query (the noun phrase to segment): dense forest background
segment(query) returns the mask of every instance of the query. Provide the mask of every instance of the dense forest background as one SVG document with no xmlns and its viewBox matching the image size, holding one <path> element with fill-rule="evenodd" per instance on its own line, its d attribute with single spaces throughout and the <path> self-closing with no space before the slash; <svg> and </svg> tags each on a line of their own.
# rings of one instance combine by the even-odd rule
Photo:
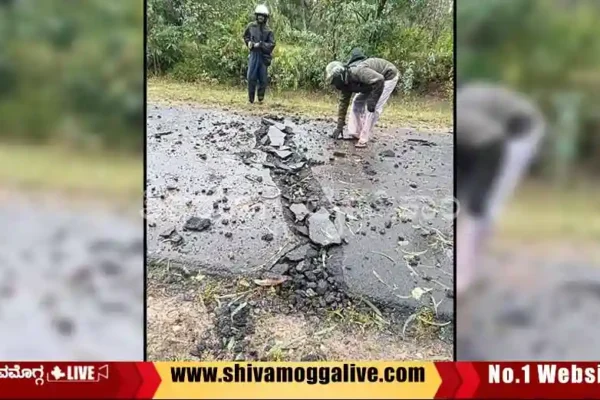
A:
<svg viewBox="0 0 600 400">
<path fill-rule="evenodd" d="M 360 47 L 369 55 L 381 57 L 390 60 L 398 66 L 403 76 L 398 86 L 403 93 L 430 94 L 451 98 L 453 87 L 453 0 L 270 0 L 266 2 L 271 14 L 270 25 L 275 33 L 277 44 L 270 73 L 272 85 L 280 89 L 323 89 L 324 68 L 331 60 L 348 60 L 352 47 Z M 148 71 L 154 75 L 168 75 L 176 80 L 238 85 L 244 81 L 248 53 L 243 44 L 242 35 L 246 25 L 253 20 L 253 10 L 258 3 L 254 0 L 148 0 Z"/>
<path fill-rule="evenodd" d="M 552 125 L 541 160 L 534 172 L 539 176 L 550 178 L 559 184 L 567 184 L 577 177 L 600 173 L 600 53 L 600 0 L 457 0 L 457 69 L 458 83 L 475 79 L 489 79 L 502 82 L 529 94 L 541 104 Z"/>
<path fill-rule="evenodd" d="M 0 140 L 6 143 L 39 143 L 92 148 L 109 148 L 136 152 L 140 156 L 143 148 L 144 110 L 144 4 L 143 0 L 112 1 L 100 0 L 71 1 L 59 0 L 0 0 Z"/>
</svg>

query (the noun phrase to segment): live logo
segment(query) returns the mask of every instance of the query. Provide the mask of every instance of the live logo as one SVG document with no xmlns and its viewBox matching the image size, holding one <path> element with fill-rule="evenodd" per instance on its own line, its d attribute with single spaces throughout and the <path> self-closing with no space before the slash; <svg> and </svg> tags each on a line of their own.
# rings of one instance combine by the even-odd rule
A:
<svg viewBox="0 0 600 400">
<path fill-rule="evenodd" d="M 95 381 L 96 379 L 95 374 L 95 370 L 94 366 L 68 366 L 66 372 L 66 376 L 67 380 L 88 381 Z"/>
</svg>

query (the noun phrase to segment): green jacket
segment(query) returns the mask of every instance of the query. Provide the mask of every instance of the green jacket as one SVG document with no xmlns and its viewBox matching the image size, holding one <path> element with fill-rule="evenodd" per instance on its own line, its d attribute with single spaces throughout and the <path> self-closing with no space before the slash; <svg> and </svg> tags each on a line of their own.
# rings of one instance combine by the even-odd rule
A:
<svg viewBox="0 0 600 400">
<path fill-rule="evenodd" d="M 344 85 L 337 88 L 341 91 L 341 93 L 338 104 L 338 128 L 341 129 L 345 126 L 345 122 L 349 105 L 353 94 L 356 93 L 363 93 L 367 95 L 367 108 L 369 112 L 374 112 L 383 91 L 385 81 L 391 80 L 395 78 L 399 75 L 398 69 L 389 61 L 379 58 L 369 58 L 348 67 L 346 74 Z"/>
</svg>

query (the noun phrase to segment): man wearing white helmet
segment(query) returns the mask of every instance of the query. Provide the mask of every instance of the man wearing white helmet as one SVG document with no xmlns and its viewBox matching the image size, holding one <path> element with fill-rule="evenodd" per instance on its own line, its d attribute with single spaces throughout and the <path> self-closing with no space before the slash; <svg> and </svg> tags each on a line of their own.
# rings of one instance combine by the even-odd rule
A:
<svg viewBox="0 0 600 400">
<path fill-rule="evenodd" d="M 275 46 L 275 40 L 273 32 L 267 25 L 269 14 L 268 8 L 263 4 L 256 6 L 255 13 L 256 20 L 248 25 L 243 35 L 246 46 L 250 52 L 248 60 L 248 73 L 247 73 L 249 97 L 249 102 L 254 103 L 256 93 L 260 104 L 264 100 L 268 79 L 268 67 L 271 63 L 273 50 Z"/>
</svg>

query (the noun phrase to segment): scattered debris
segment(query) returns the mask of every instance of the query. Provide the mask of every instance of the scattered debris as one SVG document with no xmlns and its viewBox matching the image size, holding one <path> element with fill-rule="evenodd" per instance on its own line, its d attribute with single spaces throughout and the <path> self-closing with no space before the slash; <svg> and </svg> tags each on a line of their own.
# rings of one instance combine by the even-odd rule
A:
<svg viewBox="0 0 600 400">
<path fill-rule="evenodd" d="M 308 243 L 304 245 L 300 246 L 289 252 L 285 255 L 285 258 L 290 261 L 295 262 L 296 262 L 300 261 L 304 259 L 308 251 L 311 247 Z"/>
<path fill-rule="evenodd" d="M 291 151 L 287 150 L 277 150 L 273 152 L 275 155 L 281 159 L 286 159 L 290 157 L 293 153 Z"/>
<path fill-rule="evenodd" d="M 280 147 L 284 145 L 285 139 L 285 133 L 273 126 L 271 126 L 268 131 L 267 135 L 268 139 L 268 144 L 269 144 L 273 147 Z"/>
<path fill-rule="evenodd" d="M 319 211 L 310 216 L 308 220 L 309 230 L 309 236 L 311 241 L 324 247 L 335 244 L 341 244 L 342 239 L 334 224 L 331 222 L 329 213 L 326 209 L 322 208 Z"/>
<path fill-rule="evenodd" d="M 269 242 L 273 241 L 274 237 L 275 236 L 271 233 L 266 233 L 261 236 L 261 240 L 268 242 Z"/>
<path fill-rule="evenodd" d="M 212 225 L 212 221 L 211 220 L 207 218 L 191 217 L 186 222 L 184 226 L 184 230 L 195 231 L 199 232 L 207 230 Z"/>
<path fill-rule="evenodd" d="M 422 139 L 410 138 L 405 140 L 407 141 L 406 142 L 412 143 L 425 146 L 437 146 L 437 144 L 433 142 L 426 140 Z"/>
<path fill-rule="evenodd" d="M 184 241 L 183 237 L 179 234 L 175 228 L 176 227 L 173 227 L 168 229 L 159 235 L 162 238 L 176 246 L 181 245 Z"/>
<path fill-rule="evenodd" d="M 296 222 L 300 222 L 303 221 L 310 212 L 306 206 L 302 203 L 294 203 L 289 207 L 290 211 L 294 214 Z"/>
<path fill-rule="evenodd" d="M 159 237 L 166 239 L 170 238 L 171 236 L 177 232 L 175 227 L 171 227 L 164 231 L 164 232 L 159 234 Z"/>
<path fill-rule="evenodd" d="M 286 274 L 289 270 L 290 269 L 290 265 L 286 263 L 277 263 L 279 264 L 275 264 L 270 270 L 270 272 L 271 272 L 278 275 L 282 275 Z"/>
</svg>

